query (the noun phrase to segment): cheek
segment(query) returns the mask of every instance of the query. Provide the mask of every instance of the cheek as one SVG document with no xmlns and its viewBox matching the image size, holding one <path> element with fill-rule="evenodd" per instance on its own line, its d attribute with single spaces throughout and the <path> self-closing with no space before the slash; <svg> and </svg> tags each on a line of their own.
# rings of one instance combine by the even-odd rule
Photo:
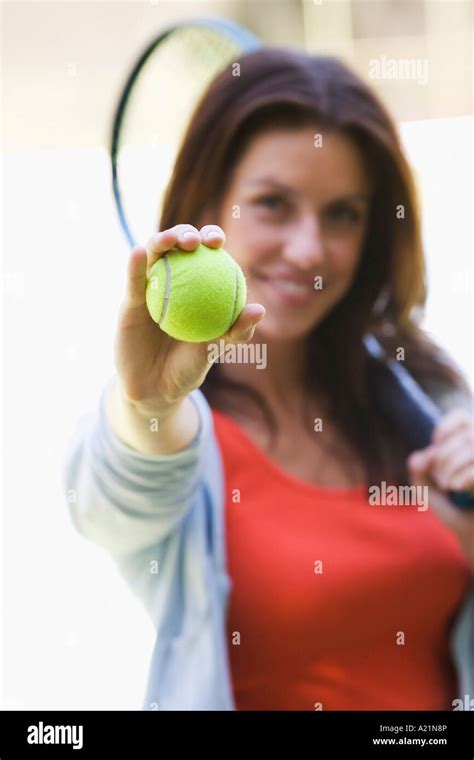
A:
<svg viewBox="0 0 474 760">
<path fill-rule="evenodd" d="M 328 244 L 327 255 L 328 268 L 331 274 L 331 276 L 344 282 L 351 280 L 355 273 L 362 253 L 362 236 L 359 234 L 354 234 L 338 240 L 334 240 Z"/>
<path fill-rule="evenodd" d="M 263 226 L 242 217 L 238 219 L 228 218 L 222 226 L 226 234 L 226 240 L 225 247 L 246 273 L 254 266 L 263 262 L 268 258 L 274 255 L 274 251 L 279 249 L 281 242 L 278 236 L 267 229 Z"/>
</svg>

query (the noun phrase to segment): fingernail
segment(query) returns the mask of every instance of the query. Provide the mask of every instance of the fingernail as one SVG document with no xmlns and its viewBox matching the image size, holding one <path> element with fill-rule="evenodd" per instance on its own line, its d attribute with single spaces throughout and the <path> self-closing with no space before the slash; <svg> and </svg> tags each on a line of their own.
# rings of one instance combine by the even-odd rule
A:
<svg viewBox="0 0 474 760">
<path fill-rule="evenodd" d="M 214 228 L 205 231 L 205 237 L 206 239 L 212 236 L 221 234 L 219 229 Z"/>
<path fill-rule="evenodd" d="M 184 242 L 195 238 L 196 237 L 196 233 L 189 231 L 182 234 L 181 239 Z"/>
</svg>

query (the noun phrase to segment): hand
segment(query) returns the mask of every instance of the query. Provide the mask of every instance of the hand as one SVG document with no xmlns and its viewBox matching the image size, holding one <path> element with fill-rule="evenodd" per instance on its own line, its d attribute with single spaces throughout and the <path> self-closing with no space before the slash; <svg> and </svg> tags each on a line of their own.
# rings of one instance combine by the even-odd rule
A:
<svg viewBox="0 0 474 760">
<path fill-rule="evenodd" d="M 447 491 L 474 491 L 474 427 L 471 417 L 465 410 L 457 408 L 444 415 L 435 428 L 431 444 L 424 449 L 414 452 L 408 457 L 407 465 L 412 485 L 427 485 L 429 489 L 429 504 L 439 516 L 457 535 L 465 552 L 474 570 L 474 511 L 463 511 L 454 506 L 447 495 Z"/>
<path fill-rule="evenodd" d="M 129 399 L 147 408 L 164 409 L 177 403 L 202 384 L 213 363 L 208 363 L 208 344 L 177 341 L 163 332 L 150 316 L 146 303 L 147 275 L 153 263 L 175 246 L 191 255 L 201 242 L 210 247 L 221 248 L 226 240 L 221 228 L 215 225 L 205 225 L 200 232 L 189 224 L 181 224 L 153 235 L 145 246 L 135 246 L 131 251 L 128 268 L 127 293 L 121 308 L 115 344 L 115 362 L 123 394 Z M 245 306 L 236 322 L 224 336 L 224 346 L 228 343 L 248 342 L 252 337 L 257 323 L 265 314 L 265 308 L 258 303 Z"/>
</svg>

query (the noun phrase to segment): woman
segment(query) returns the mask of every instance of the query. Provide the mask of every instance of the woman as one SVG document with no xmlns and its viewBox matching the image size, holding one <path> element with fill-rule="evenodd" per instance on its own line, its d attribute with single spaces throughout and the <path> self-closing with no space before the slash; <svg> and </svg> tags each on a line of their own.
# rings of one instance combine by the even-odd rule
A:
<svg viewBox="0 0 474 760">
<path fill-rule="evenodd" d="M 337 60 L 269 47 L 242 58 L 240 77 L 230 67 L 214 80 L 195 112 L 169 182 L 158 233 L 130 253 L 126 296 L 121 309 L 115 347 L 117 373 L 102 393 L 98 414 L 77 435 L 66 470 L 72 513 L 79 531 L 111 552 L 127 581 L 143 599 L 158 629 L 144 709 L 449 709 L 474 684 L 472 612 L 473 516 L 455 509 L 443 492 L 474 488 L 473 425 L 464 405 L 470 401 L 467 386 L 448 360 L 415 323 L 425 299 L 424 267 L 413 181 L 390 117 L 364 83 Z M 244 269 L 250 301 L 224 339 L 225 343 L 261 343 L 266 349 L 266 365 L 208 362 L 210 345 L 177 342 L 164 334 L 148 315 L 145 302 L 146 275 L 155 260 L 176 245 L 191 255 L 201 241 L 212 247 L 225 246 Z M 367 332 L 375 333 L 389 353 L 398 357 L 445 411 L 429 447 L 411 455 L 373 403 L 369 362 L 362 339 Z M 429 485 L 429 505 L 374 506 L 368 499 L 368 488 L 381 483 Z"/>
</svg>

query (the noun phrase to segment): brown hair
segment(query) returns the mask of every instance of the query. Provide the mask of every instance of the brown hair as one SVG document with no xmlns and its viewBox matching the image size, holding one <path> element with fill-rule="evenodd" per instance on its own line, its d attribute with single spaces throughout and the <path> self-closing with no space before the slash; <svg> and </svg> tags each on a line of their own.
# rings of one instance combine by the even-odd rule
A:
<svg viewBox="0 0 474 760">
<path fill-rule="evenodd" d="M 257 133 L 275 127 L 295 128 L 311 124 L 323 130 L 338 130 L 356 144 L 375 185 L 363 251 L 351 289 L 308 337 L 309 368 L 306 380 L 308 391 L 318 388 L 333 421 L 359 453 L 365 466 L 368 484 L 381 477 L 406 483 L 405 447 L 375 408 L 369 388 L 370 363 L 361 340 L 367 331 L 376 335 L 390 356 L 401 346 L 405 352 L 405 365 L 426 390 L 434 395 L 453 387 L 468 393 L 468 387 L 450 361 L 416 324 L 426 299 L 425 271 L 415 186 L 392 119 L 369 87 L 341 62 L 331 57 L 310 55 L 294 50 L 268 47 L 240 58 L 240 75 L 235 77 L 235 63 L 214 79 L 198 105 L 186 133 L 165 196 L 159 229 L 166 229 L 178 223 L 200 224 L 219 220 L 219 205 L 237 163 L 247 144 Z M 238 412 L 240 394 L 244 393 L 264 415 L 275 433 L 275 424 L 263 398 L 254 390 L 224 378 L 215 363 L 201 388 L 212 407 Z"/>
</svg>

